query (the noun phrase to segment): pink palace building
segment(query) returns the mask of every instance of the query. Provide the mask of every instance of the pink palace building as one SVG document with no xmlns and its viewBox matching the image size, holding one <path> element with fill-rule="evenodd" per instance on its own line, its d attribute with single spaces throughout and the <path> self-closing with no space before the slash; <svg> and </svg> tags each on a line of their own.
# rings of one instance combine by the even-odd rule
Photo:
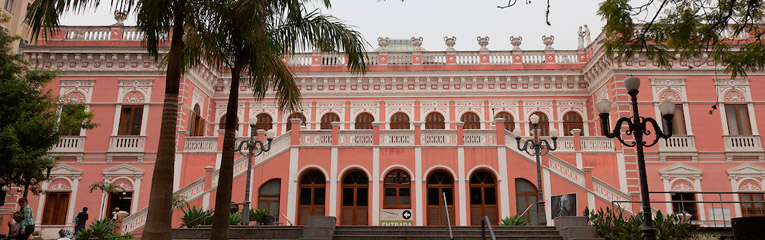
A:
<svg viewBox="0 0 765 240">
<path fill-rule="evenodd" d="M 249 122 L 259 129 L 276 130 L 271 149 L 253 161 L 251 197 L 252 208 L 265 208 L 283 224 L 305 225 L 311 215 L 336 216 L 340 225 L 442 225 L 447 211 L 453 225 L 480 225 L 480 218 L 488 215 L 492 222 L 518 214 L 535 223 L 537 194 L 535 158 L 519 150 L 511 130 L 519 129 L 528 137 L 530 115 L 538 115 L 542 135 L 548 135 L 551 129 L 561 130 L 557 150 L 542 158 L 542 179 L 548 225 L 554 222 L 552 196 L 575 194 L 574 213 L 581 215 L 585 208 L 619 208 L 631 213 L 639 212 L 639 183 L 636 151 L 602 135 L 595 101 L 606 98 L 615 103 L 609 121 L 632 115 L 624 79 L 631 75 L 641 78 L 639 108 L 643 116 L 659 118 L 658 102 L 666 98 L 676 102 L 673 137 L 645 150 L 652 206 L 656 211 L 690 214 L 695 225 L 717 227 L 730 226 L 730 218 L 763 215 L 763 203 L 739 203 L 763 200 L 765 157 L 758 128 L 765 125 L 765 96 L 752 93 L 765 91 L 765 72 L 750 72 L 747 77 L 730 78 L 719 64 L 701 59 L 673 62 L 673 69 L 662 68 L 642 55 L 626 61 L 609 58 L 598 43 L 602 35 L 574 50 L 556 50 L 553 37 L 510 37 L 513 50 L 490 50 L 488 37 L 478 37 L 477 50 L 456 51 L 454 37 L 445 37 L 445 47 L 436 51 L 421 49 L 422 38 L 400 39 L 379 38 L 379 48 L 369 53 L 368 71 L 364 76 L 347 73 L 344 54 L 313 52 L 282 57 L 297 76 L 303 98 L 300 112 L 279 112 L 270 88 L 265 100 L 256 103 L 249 88 L 242 86 L 236 116 L 225 116 L 230 74 L 203 65 L 188 70 L 181 81 L 173 194 L 185 197 L 190 204 L 207 210 L 214 206 L 222 148 L 222 124 L 226 117 L 237 117 L 239 141 L 249 137 Z M 138 233 L 144 228 L 158 140 L 163 99 L 165 70 L 140 45 L 141 33 L 135 27 L 116 25 L 99 27 L 66 26 L 46 41 L 21 47 L 34 66 L 62 73 L 48 87 L 67 101 L 85 102 L 100 126 L 65 138 L 49 154 L 60 158 L 49 179 L 41 185 L 44 193 L 30 197 L 36 224 L 44 236 L 53 236 L 60 228 L 72 229 L 74 216 L 87 206 L 92 220 L 111 216 L 115 206 L 130 213 L 123 223 L 122 232 Z M 232 202 L 244 202 L 247 159 L 236 154 Z M 5 231 L 20 190 L 12 188 L 2 209 L 1 231 Z M 126 192 L 112 194 L 89 190 L 89 185 L 102 181 L 122 186 Z M 545 50 L 524 50 L 522 41 L 544 41 Z M 391 219 L 390 213 L 409 209 L 410 219 Z M 173 226 L 180 226 L 181 209 L 174 211 Z M 471 46 L 475 43 L 460 39 L 460 45 Z"/>
</svg>

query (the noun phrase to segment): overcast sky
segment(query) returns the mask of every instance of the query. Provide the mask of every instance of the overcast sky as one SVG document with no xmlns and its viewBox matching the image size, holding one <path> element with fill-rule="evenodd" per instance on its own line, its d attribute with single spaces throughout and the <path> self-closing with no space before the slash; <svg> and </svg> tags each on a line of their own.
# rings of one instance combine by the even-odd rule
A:
<svg viewBox="0 0 765 240">
<path fill-rule="evenodd" d="M 545 48 L 541 39 L 542 35 L 555 35 L 554 49 L 577 49 L 577 28 L 585 23 L 589 26 L 593 40 L 599 33 L 604 24 L 596 14 L 600 0 L 551 0 L 550 19 L 551 26 L 547 26 L 545 22 L 546 0 L 532 0 L 530 4 L 526 4 L 526 0 L 518 0 L 516 6 L 498 10 L 497 5 L 506 5 L 508 0 L 407 0 L 403 2 L 396 0 L 381 1 L 373 0 L 333 0 L 331 9 L 321 9 L 323 13 L 331 14 L 357 28 L 372 46 L 370 50 L 377 47 L 377 38 L 382 36 L 398 39 L 408 39 L 414 36 L 423 36 L 423 48 L 430 50 L 445 50 L 444 36 L 456 36 L 457 42 L 455 46 L 456 50 L 475 50 L 479 48 L 476 38 L 480 36 L 490 36 L 489 50 L 508 50 L 512 48 L 508 37 L 519 35 L 523 37 L 522 49 L 531 50 L 539 50 Z M 112 12 L 109 8 L 109 2 L 102 2 L 102 7 L 94 11 L 90 10 L 78 15 L 68 14 L 62 20 L 62 25 L 110 25 L 115 23 Z M 132 15 L 125 25 L 135 25 L 135 19 Z"/>
</svg>

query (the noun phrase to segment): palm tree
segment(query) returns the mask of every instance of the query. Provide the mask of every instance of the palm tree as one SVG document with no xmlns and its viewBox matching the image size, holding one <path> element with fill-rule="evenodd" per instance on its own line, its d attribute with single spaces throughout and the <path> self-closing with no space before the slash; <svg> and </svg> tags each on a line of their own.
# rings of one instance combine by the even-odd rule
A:
<svg viewBox="0 0 765 240">
<path fill-rule="evenodd" d="M 242 80 L 251 87 L 257 100 L 263 99 L 269 86 L 278 88 L 275 94 L 281 111 L 293 111 L 297 109 L 300 95 L 294 80 L 294 76 L 281 60 L 280 56 L 292 53 L 299 49 L 306 49 L 312 45 L 325 50 L 341 50 L 348 54 L 348 68 L 354 72 L 363 72 L 365 68 L 364 41 L 360 34 L 330 16 L 305 11 L 303 0 L 275 0 L 271 1 L 253 0 L 233 0 L 215 1 L 209 0 L 195 15 L 195 19 L 187 23 L 188 32 L 185 53 L 187 64 L 198 64 L 202 61 L 207 61 L 215 67 L 231 70 L 231 81 L 226 116 L 233 116 L 237 113 L 239 85 Z M 226 117 L 222 157 L 215 203 L 215 215 L 210 239 L 228 239 L 229 217 L 229 203 L 231 202 L 236 118 Z M 323 5 L 330 8 L 329 1 L 324 0 Z"/>
<path fill-rule="evenodd" d="M 171 35 L 170 46 L 165 83 L 165 97 L 163 107 L 160 133 L 156 159 L 153 172 L 147 221 L 143 233 L 143 239 L 149 240 L 160 239 L 171 239 L 172 197 L 173 173 L 175 150 L 175 139 L 177 123 L 179 85 L 183 67 L 182 56 L 185 13 L 190 12 L 195 0 L 111 0 L 111 7 L 120 10 L 134 10 L 138 13 L 137 22 L 138 27 L 145 33 L 143 41 L 149 53 L 158 59 L 160 47 L 167 41 L 167 34 Z M 35 40 L 40 34 L 46 39 L 48 33 L 58 29 L 60 16 L 69 11 L 79 13 L 98 6 L 101 0 L 35 0 L 30 7 L 26 18 L 31 28 L 31 34 Z"/>
</svg>

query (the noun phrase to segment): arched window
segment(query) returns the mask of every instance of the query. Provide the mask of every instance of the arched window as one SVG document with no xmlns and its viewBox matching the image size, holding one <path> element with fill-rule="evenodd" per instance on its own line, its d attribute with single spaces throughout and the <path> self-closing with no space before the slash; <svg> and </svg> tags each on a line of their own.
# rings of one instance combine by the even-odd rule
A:
<svg viewBox="0 0 765 240">
<path fill-rule="evenodd" d="M 309 215 L 310 216 L 324 216 L 325 192 L 326 179 L 322 172 L 318 170 L 311 170 L 303 175 L 300 179 L 298 197 L 298 209 L 297 224 L 302 225 L 307 225 Z"/>
<path fill-rule="evenodd" d="M 481 225 L 481 217 L 488 216 L 491 222 L 498 222 L 498 216 L 497 193 L 497 187 L 495 179 L 492 174 L 484 170 L 481 170 L 474 172 L 470 178 L 469 184 L 470 190 L 470 209 L 471 225 Z"/>
<path fill-rule="evenodd" d="M 332 122 L 338 122 L 341 120 L 340 119 L 337 114 L 332 113 L 328 113 L 323 116 L 322 116 L 321 120 L 320 129 L 332 129 Z"/>
<path fill-rule="evenodd" d="M 427 225 L 443 225 L 447 224 L 445 217 L 446 213 L 441 205 L 446 205 L 449 212 L 449 217 L 451 222 L 454 223 L 455 216 L 454 211 L 454 179 L 452 175 L 442 170 L 436 170 L 427 177 Z M 444 202 L 444 194 L 446 197 L 446 202 Z"/>
<path fill-rule="evenodd" d="M 425 121 L 425 129 L 445 129 L 445 118 L 440 113 L 436 112 L 431 112 L 426 116 Z"/>
<path fill-rule="evenodd" d="M 201 112 L 200 107 L 197 103 L 193 109 L 190 120 L 190 127 L 189 125 L 190 136 L 203 136 L 205 127 L 204 121 L 201 116 Z"/>
<path fill-rule="evenodd" d="M 393 114 L 391 117 L 390 125 L 390 129 L 410 129 L 410 125 L 409 118 L 406 114 L 400 112 Z"/>
<path fill-rule="evenodd" d="M 401 170 L 395 170 L 387 174 L 384 181 L 384 209 L 407 209 L 411 208 L 411 180 L 409 175 L 405 172 Z"/>
<path fill-rule="evenodd" d="M 288 116 L 286 126 L 286 131 L 290 131 L 291 129 L 291 119 L 293 119 L 298 118 L 302 120 L 301 124 L 305 124 L 306 120 L 305 116 L 302 113 L 296 112 Z"/>
<path fill-rule="evenodd" d="M 547 116 L 544 113 L 540 112 L 536 112 L 532 114 L 539 116 L 538 128 L 540 129 L 539 136 L 548 136 L 549 134 L 549 120 Z M 531 122 L 529 122 L 529 129 L 533 129 Z M 529 135 L 533 136 L 533 133 Z"/>
<path fill-rule="evenodd" d="M 537 198 L 538 194 L 537 189 L 534 185 L 527 180 L 520 178 L 515 179 L 516 189 L 516 208 L 518 213 L 523 213 L 528 207 L 528 211 L 524 217 L 527 223 L 532 224 L 530 225 L 536 224 L 537 220 L 538 213 L 537 204 Z"/>
<path fill-rule="evenodd" d="M 576 129 L 584 130 L 583 129 L 583 120 L 581 116 L 577 113 L 572 111 L 570 111 L 563 116 L 563 126 L 564 136 L 572 136 L 571 130 Z"/>
<path fill-rule="evenodd" d="M 265 113 L 261 113 L 256 116 L 257 121 L 255 125 L 256 129 L 262 129 L 267 131 L 271 129 L 272 129 L 273 125 L 272 117 L 269 115 Z"/>
<path fill-rule="evenodd" d="M 226 121 L 226 114 L 225 114 L 220 118 L 219 125 L 219 129 L 223 130 L 225 129 Z M 234 129 L 236 132 L 238 129 L 239 122 L 238 117 L 237 117 L 235 121 L 236 123 L 236 127 Z"/>
<path fill-rule="evenodd" d="M 354 129 L 373 129 L 372 122 L 374 122 L 374 117 L 369 113 L 364 112 L 356 116 Z"/>
<path fill-rule="evenodd" d="M 269 215 L 274 216 L 277 220 L 279 216 L 280 192 L 280 186 L 281 182 L 280 179 L 271 179 L 260 187 L 258 195 L 258 209 L 266 209 L 269 211 Z"/>
<path fill-rule="evenodd" d="M 357 170 L 353 170 L 345 175 L 343 178 L 342 187 L 342 202 L 341 225 L 367 225 L 368 207 L 368 189 L 369 181 L 367 176 L 363 171 Z"/>
<path fill-rule="evenodd" d="M 464 124 L 463 129 L 481 129 L 480 124 L 480 119 L 478 115 L 472 112 L 467 112 L 461 116 L 461 121 L 465 123 Z"/>
<path fill-rule="evenodd" d="M 513 116 L 509 113 L 505 112 L 501 112 L 497 114 L 496 113 L 495 119 L 497 118 L 501 118 L 505 119 L 504 124 L 504 126 L 505 130 L 512 131 L 515 129 L 515 125 Z"/>
</svg>

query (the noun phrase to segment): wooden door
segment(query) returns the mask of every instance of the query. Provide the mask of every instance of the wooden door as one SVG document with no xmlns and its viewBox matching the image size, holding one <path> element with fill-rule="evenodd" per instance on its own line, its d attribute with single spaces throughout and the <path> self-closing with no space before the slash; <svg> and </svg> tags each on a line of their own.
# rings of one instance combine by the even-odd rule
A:
<svg viewBox="0 0 765 240">
<path fill-rule="evenodd" d="M 310 216 L 325 216 L 325 188 L 326 180 L 324 175 L 320 172 L 314 169 L 313 171 L 306 173 L 301 179 L 299 187 L 297 224 L 302 225 L 307 225 L 309 215 Z"/>
<path fill-rule="evenodd" d="M 454 191 L 453 177 L 449 174 L 443 171 L 436 171 L 428 176 L 427 187 L 427 225 L 446 225 L 447 221 L 446 218 L 447 214 L 443 206 L 446 205 L 448 212 L 449 220 L 451 225 L 455 225 Z M 446 195 L 446 202 L 444 202 L 444 195 Z"/>
<path fill-rule="evenodd" d="M 364 172 L 356 170 L 349 173 L 343 178 L 342 190 L 341 225 L 367 225 L 368 213 L 368 178 Z"/>
<path fill-rule="evenodd" d="M 491 224 L 498 224 L 497 186 L 493 176 L 489 173 L 485 171 L 477 171 L 470 177 L 470 213 L 471 225 L 481 225 L 481 220 L 484 216 L 488 216 Z"/>
</svg>

